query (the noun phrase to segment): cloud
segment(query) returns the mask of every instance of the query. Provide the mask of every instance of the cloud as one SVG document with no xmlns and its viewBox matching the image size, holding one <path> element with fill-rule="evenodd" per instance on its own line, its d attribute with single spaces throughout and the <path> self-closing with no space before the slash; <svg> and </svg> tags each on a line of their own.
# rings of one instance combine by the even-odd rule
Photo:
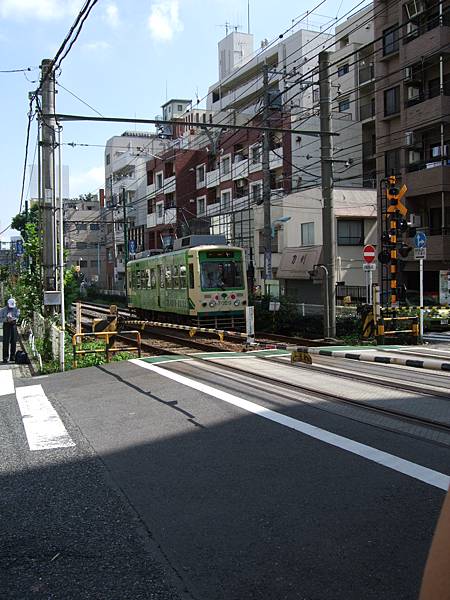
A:
<svg viewBox="0 0 450 600">
<path fill-rule="evenodd" d="M 179 0 L 162 0 L 151 5 L 151 12 L 148 21 L 148 25 L 152 38 L 156 41 L 162 41 L 164 42 L 172 40 L 175 34 L 183 30 L 183 24 L 180 19 L 179 14 Z"/>
<path fill-rule="evenodd" d="M 105 17 L 104 17 L 107 22 L 111 27 L 116 28 L 119 26 L 119 14 L 118 7 L 114 4 L 110 3 L 106 8 L 105 13 Z"/>
<path fill-rule="evenodd" d="M 99 40 L 101 41 L 95 41 L 83 44 L 83 46 L 82 46 L 84 50 L 93 51 L 100 51 L 109 49 L 112 46 L 108 42 Z"/>
<path fill-rule="evenodd" d="M 76 0 L 68 0 L 64 1 L 60 0 L 0 0 L 0 17 L 6 19 L 28 19 L 51 20 L 55 20 L 63 18 L 67 16 L 72 16 L 78 12 L 80 3 Z"/>
<path fill-rule="evenodd" d="M 70 176 L 70 188 L 72 196 L 76 196 L 82 193 L 91 192 L 97 188 L 104 186 L 105 176 L 104 165 L 98 167 L 94 167 L 84 172 L 79 173 Z"/>
</svg>

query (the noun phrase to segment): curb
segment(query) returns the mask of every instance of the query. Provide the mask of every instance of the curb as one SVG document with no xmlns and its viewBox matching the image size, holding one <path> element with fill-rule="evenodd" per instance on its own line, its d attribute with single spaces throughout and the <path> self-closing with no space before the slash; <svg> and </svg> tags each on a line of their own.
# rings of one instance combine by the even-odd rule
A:
<svg viewBox="0 0 450 600">
<path fill-rule="evenodd" d="M 323 349 L 312 347 L 296 347 L 295 351 L 305 352 L 324 356 L 344 358 L 368 362 L 387 364 L 393 364 L 418 368 L 446 371 L 450 371 L 450 362 L 447 362 L 434 359 L 427 359 L 421 360 L 408 358 L 400 356 L 382 356 L 374 354 L 351 352 L 340 350 Z"/>
</svg>

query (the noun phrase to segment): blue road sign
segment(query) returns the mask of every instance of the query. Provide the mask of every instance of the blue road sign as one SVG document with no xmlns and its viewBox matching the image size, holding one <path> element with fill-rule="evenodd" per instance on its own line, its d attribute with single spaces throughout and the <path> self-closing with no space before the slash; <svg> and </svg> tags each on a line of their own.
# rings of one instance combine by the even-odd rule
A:
<svg viewBox="0 0 450 600">
<path fill-rule="evenodd" d="M 129 240 L 129 253 L 131 254 L 135 254 L 136 252 L 137 247 L 136 240 Z"/>
<path fill-rule="evenodd" d="M 21 256 L 24 254 L 23 241 L 21 240 L 16 240 L 15 244 L 16 246 L 16 254 L 17 256 Z"/>
<path fill-rule="evenodd" d="M 425 248 L 426 246 L 427 241 L 427 237 L 425 233 L 423 232 L 417 232 L 414 239 L 416 248 Z"/>
</svg>

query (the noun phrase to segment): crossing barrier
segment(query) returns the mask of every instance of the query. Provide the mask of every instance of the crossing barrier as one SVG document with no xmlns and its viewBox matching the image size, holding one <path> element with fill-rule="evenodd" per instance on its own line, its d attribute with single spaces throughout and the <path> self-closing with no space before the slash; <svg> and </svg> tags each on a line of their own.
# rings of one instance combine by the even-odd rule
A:
<svg viewBox="0 0 450 600">
<path fill-rule="evenodd" d="M 136 346 L 114 347 L 115 338 L 117 337 L 117 331 L 106 331 L 83 333 L 75 333 L 72 337 L 73 363 L 75 369 L 78 366 L 77 357 L 93 353 L 105 353 L 106 358 L 106 362 L 110 362 L 110 354 L 121 352 L 137 352 L 139 357 L 141 357 L 141 336 L 139 331 L 133 330 L 128 331 L 121 331 L 120 334 L 135 335 Z M 102 339 L 106 342 L 104 348 L 87 349 L 79 348 L 85 338 L 90 338 L 95 338 Z"/>
</svg>

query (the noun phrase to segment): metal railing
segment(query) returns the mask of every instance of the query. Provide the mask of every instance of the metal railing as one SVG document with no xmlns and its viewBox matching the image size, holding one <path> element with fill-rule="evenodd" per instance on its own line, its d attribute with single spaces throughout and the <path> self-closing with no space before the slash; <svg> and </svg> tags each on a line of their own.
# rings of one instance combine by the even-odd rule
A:
<svg viewBox="0 0 450 600">
<path fill-rule="evenodd" d="M 374 65 L 368 65 L 370 66 L 363 67 L 359 69 L 359 84 L 363 84 L 370 81 L 374 79 Z"/>
</svg>

